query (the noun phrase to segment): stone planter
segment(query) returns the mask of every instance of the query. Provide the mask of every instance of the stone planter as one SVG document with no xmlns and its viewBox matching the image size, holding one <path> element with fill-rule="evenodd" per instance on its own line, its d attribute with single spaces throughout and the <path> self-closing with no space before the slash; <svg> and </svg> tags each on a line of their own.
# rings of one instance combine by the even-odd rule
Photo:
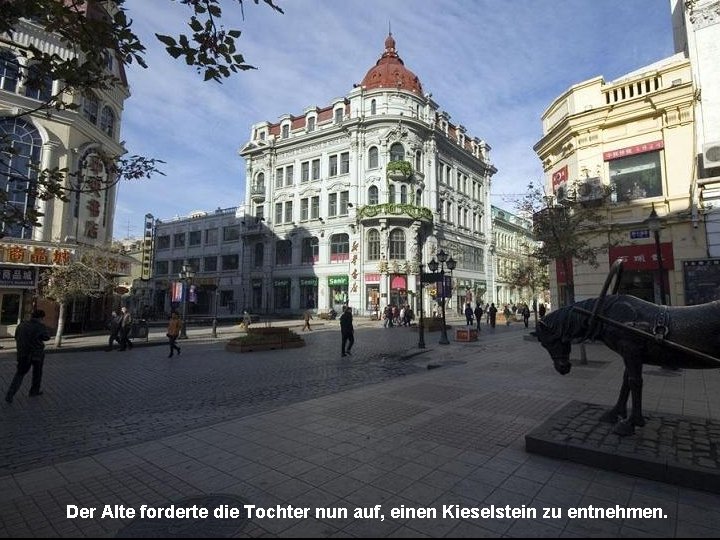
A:
<svg viewBox="0 0 720 540">
<path fill-rule="evenodd" d="M 289 332 L 271 333 L 260 332 L 267 336 L 266 339 L 257 341 L 252 343 L 242 343 L 242 338 L 228 341 L 225 345 L 225 350 L 229 352 L 234 352 L 238 353 L 247 352 L 253 352 L 286 349 L 304 347 L 306 342 L 301 338 L 290 338 Z"/>
<path fill-rule="evenodd" d="M 477 341 L 478 337 L 478 330 L 471 327 L 461 328 L 456 329 L 455 334 L 455 340 L 459 342 L 472 342 Z"/>
</svg>

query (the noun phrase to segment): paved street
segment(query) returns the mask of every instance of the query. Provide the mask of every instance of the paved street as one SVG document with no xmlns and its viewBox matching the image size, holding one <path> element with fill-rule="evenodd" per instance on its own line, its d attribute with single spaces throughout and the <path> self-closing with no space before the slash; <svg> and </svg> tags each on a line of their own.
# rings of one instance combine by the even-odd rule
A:
<svg viewBox="0 0 720 540">
<path fill-rule="evenodd" d="M 720 532 L 720 495 L 713 494 L 526 453 L 524 435 L 572 399 L 609 405 L 615 402 L 623 370 L 620 359 L 601 345 L 588 345 L 588 364 L 577 365 L 565 378 L 556 373 L 547 354 L 534 342 L 523 339 L 524 328 L 519 324 L 483 332 L 480 342 L 437 345 L 438 333 L 428 334 L 426 351 L 417 350 L 417 332 L 403 328 L 383 330 L 376 323 L 360 325 L 354 356 L 340 359 L 338 328 L 329 323 L 306 337 L 307 347 L 288 351 L 240 354 L 225 353 L 220 343 L 197 336 L 183 343 L 183 355 L 168 360 L 166 347 L 137 347 L 131 352 L 68 352 L 48 354 L 45 395 L 34 401 L 19 393 L 14 404 L 0 407 L 0 466 L 0 536 L 228 536 L 463 537 L 590 536 L 717 537 Z M 669 372 L 645 368 L 645 409 L 720 419 L 720 371 Z M 241 517 L 232 519 L 152 520 L 65 517 L 67 505 L 101 508 L 116 504 L 138 509 L 143 505 L 229 507 L 310 507 L 309 517 Z M 390 514 L 392 508 L 441 508 L 454 504 L 470 508 L 555 508 L 561 516 L 483 518 L 441 515 L 433 519 Z M 590 506 L 660 508 L 665 518 L 570 519 L 570 509 Z M 12 355 L 0 354 L 0 384 L 7 385 L 15 367 Z M 369 510 L 378 504 L 385 519 L 352 517 L 355 507 Z M 315 508 L 350 509 L 349 517 L 315 516 Z"/>
</svg>

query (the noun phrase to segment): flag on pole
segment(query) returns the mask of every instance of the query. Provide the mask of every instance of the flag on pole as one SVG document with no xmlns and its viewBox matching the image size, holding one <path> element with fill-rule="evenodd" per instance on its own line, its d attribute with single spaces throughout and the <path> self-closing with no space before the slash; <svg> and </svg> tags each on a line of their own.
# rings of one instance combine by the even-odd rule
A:
<svg viewBox="0 0 720 540">
<path fill-rule="evenodd" d="M 173 282 L 171 288 L 171 302 L 174 302 L 178 303 L 183 301 L 183 282 Z"/>
</svg>

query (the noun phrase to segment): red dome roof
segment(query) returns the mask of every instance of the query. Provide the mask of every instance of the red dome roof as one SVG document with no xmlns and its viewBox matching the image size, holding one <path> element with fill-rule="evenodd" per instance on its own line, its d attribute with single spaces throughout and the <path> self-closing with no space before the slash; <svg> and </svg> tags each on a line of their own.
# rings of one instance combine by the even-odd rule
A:
<svg viewBox="0 0 720 540">
<path fill-rule="evenodd" d="M 374 67 L 369 70 L 362 81 L 361 85 L 366 89 L 383 88 L 392 88 L 406 90 L 422 96 L 422 88 L 419 80 L 417 76 L 405 67 L 403 62 L 395 50 L 395 41 L 390 32 L 385 41 L 385 51 Z"/>
</svg>

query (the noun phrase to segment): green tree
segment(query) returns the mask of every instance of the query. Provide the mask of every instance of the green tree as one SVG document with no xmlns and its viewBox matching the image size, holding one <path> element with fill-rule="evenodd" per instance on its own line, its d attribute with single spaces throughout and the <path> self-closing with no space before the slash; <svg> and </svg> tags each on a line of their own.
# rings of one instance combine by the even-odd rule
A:
<svg viewBox="0 0 720 540">
<path fill-rule="evenodd" d="M 132 21 L 122 0 L 0 0 L 0 36 L 19 48 L 19 54 L 27 59 L 31 69 L 15 64 L 18 75 L 30 89 L 41 90 L 52 80 L 60 81 L 59 90 L 33 108 L 25 108 L 5 119 L 35 114 L 51 114 L 55 111 L 78 108 L 68 96 L 115 87 L 123 82 L 106 69 L 108 56 L 112 56 L 125 67 L 135 63 L 147 69 L 144 57 L 146 47 L 132 30 Z M 188 32 L 172 36 L 155 34 L 171 57 L 182 60 L 205 79 L 219 82 L 235 73 L 255 68 L 246 61 L 235 45 L 242 32 L 233 29 L 227 30 L 222 26 L 223 13 L 220 0 L 171 0 L 189 9 Z M 49 200 L 55 198 L 67 201 L 70 191 L 97 191 L 97 186 L 83 183 L 77 172 L 59 168 L 42 170 L 35 164 L 31 165 L 31 174 L 11 168 L 11 158 L 17 151 L 6 141 L 0 140 L 0 181 L 7 181 L 10 190 L 0 190 L 0 221 L 30 226 L 36 225 L 41 214 L 34 208 L 25 213 L 8 200 L 8 191 L 26 192 L 32 200 Z M 107 189 L 120 180 L 142 179 L 161 172 L 158 167 L 163 160 L 136 155 L 126 156 L 103 156 L 110 181 L 102 188 Z M 31 21 L 57 37 L 75 54 L 65 57 L 51 50 L 43 51 L 31 43 L 20 45 L 13 42 L 13 31 L 22 19 Z M 284 11 L 272 0 L 261 1 L 280 14 Z M 245 0 L 234 0 L 242 12 Z M 261 0 L 252 0 L 258 5 Z"/>
<path fill-rule="evenodd" d="M 539 264 L 547 268 L 551 264 L 560 263 L 565 275 L 564 295 L 560 299 L 561 305 L 574 304 L 575 298 L 572 264 L 573 260 L 588 264 L 594 267 L 598 266 L 597 251 L 606 249 L 609 244 L 605 241 L 601 245 L 591 244 L 590 239 L 604 229 L 605 218 L 599 210 L 601 202 L 609 197 L 610 191 L 607 187 L 594 203 L 581 202 L 575 198 L 572 191 L 570 197 L 560 202 L 546 195 L 543 187 L 531 182 L 525 196 L 517 203 L 518 209 L 533 216 L 534 237 L 538 243 L 532 254 Z"/>
<path fill-rule="evenodd" d="M 508 277 L 508 281 L 511 286 L 521 291 L 530 289 L 533 299 L 537 299 L 537 293 L 549 290 L 549 277 L 547 264 L 542 263 L 530 250 L 527 257 L 519 260 L 517 265 L 513 269 Z M 537 323 L 537 310 L 534 310 L 536 321 Z M 533 309 L 532 304 L 529 308 Z"/>
<path fill-rule="evenodd" d="M 113 283 L 104 270 L 102 264 L 107 254 L 94 250 L 85 253 L 81 260 L 65 265 L 53 266 L 42 273 L 39 285 L 40 296 L 53 301 L 59 304 L 59 312 L 57 329 L 54 343 L 56 347 L 61 347 L 65 321 L 65 313 L 67 305 L 74 300 L 86 297 L 99 297 L 106 293 Z"/>
</svg>

